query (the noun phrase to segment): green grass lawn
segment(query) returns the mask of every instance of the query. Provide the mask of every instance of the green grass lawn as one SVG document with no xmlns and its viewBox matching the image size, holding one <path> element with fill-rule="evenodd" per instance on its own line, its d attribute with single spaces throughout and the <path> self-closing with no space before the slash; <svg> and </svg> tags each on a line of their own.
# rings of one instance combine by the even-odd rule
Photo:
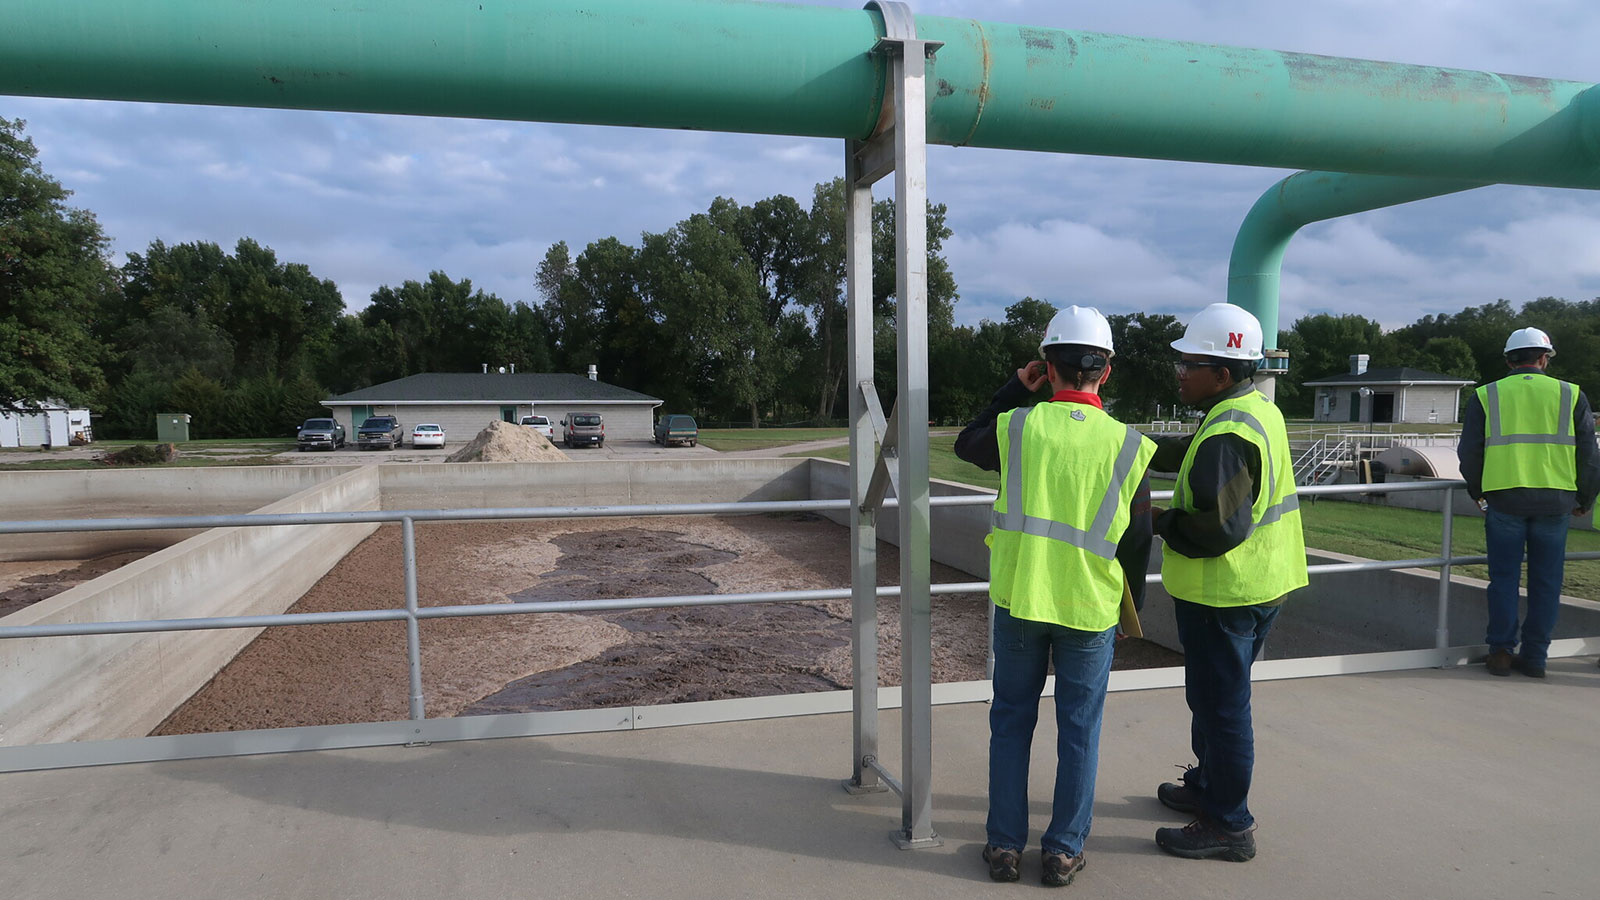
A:
<svg viewBox="0 0 1600 900">
<path fill-rule="evenodd" d="M 719 451 L 737 451 L 766 449 L 792 444 L 819 440 L 848 438 L 849 430 L 844 428 L 774 428 L 770 429 L 700 429 L 698 442 Z"/>
</svg>

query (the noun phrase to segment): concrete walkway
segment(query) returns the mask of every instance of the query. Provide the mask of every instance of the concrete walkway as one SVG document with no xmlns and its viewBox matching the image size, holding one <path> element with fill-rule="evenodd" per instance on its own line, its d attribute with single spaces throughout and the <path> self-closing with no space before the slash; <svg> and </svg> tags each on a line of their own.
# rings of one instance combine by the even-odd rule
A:
<svg viewBox="0 0 1600 900">
<path fill-rule="evenodd" d="M 240 898 L 706 898 L 967 897 L 1039 892 L 1037 854 L 1028 854 L 1019 886 L 989 884 L 978 859 L 985 813 L 986 706 L 976 704 L 935 708 L 935 823 L 946 843 L 935 850 L 900 851 L 889 840 L 901 816 L 894 794 L 849 796 L 838 787 L 850 754 L 849 718 L 835 715 L 645 731 L 133 765 L 0 776 L 0 881 L 6 896 L 34 900 Z M 1260 856 L 1248 864 L 1185 861 L 1163 856 L 1150 841 L 1155 827 L 1183 822 L 1153 800 L 1154 786 L 1187 760 L 1187 714 L 1180 690 L 1117 693 L 1109 697 L 1089 864 L 1070 896 L 1148 900 L 1210 898 L 1591 898 L 1600 879 L 1593 832 L 1600 793 L 1591 774 L 1600 751 L 1600 671 L 1588 657 L 1554 661 L 1548 681 L 1487 677 L 1479 667 L 1270 682 L 1257 685 L 1258 768 L 1254 795 Z M 1035 744 L 1034 827 L 1047 819 L 1053 738 L 1047 726 Z M 884 758 L 896 760 L 898 713 L 884 713 Z"/>
</svg>

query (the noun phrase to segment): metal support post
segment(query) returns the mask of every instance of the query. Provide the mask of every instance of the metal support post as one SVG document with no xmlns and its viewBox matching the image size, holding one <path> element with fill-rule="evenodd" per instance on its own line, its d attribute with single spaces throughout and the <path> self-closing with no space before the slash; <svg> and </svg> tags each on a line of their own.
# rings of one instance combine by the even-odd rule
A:
<svg viewBox="0 0 1600 900">
<path fill-rule="evenodd" d="M 1439 580 L 1436 637 L 1436 648 L 1443 650 L 1449 646 L 1449 594 L 1451 566 L 1450 560 L 1453 554 L 1453 514 L 1455 489 L 1446 487 L 1442 493 L 1442 549 L 1441 556 L 1445 561 L 1440 568 Z"/>
<path fill-rule="evenodd" d="M 876 528 L 878 504 L 866 503 L 883 425 L 873 376 L 872 243 L 872 182 L 861 179 L 857 170 L 858 142 L 846 142 L 847 264 L 850 362 L 849 367 L 850 391 L 851 529 L 853 743 L 852 776 L 843 785 L 851 793 L 881 792 L 887 789 L 870 762 L 878 757 L 878 646 L 876 586 L 877 581 Z"/>
<path fill-rule="evenodd" d="M 872 0 L 866 7 L 881 14 L 885 33 L 874 49 L 889 64 L 883 121 L 893 119 L 867 142 L 847 144 L 848 260 L 851 362 L 852 551 L 854 706 L 853 776 L 846 789 L 866 790 L 886 779 L 897 786 L 902 802 L 902 829 L 893 835 L 900 848 L 940 846 L 931 821 L 931 629 L 926 260 L 926 60 L 941 43 L 916 40 L 914 20 L 906 3 Z M 883 770 L 876 753 L 876 512 L 891 485 L 899 501 L 902 725 L 902 775 L 897 782 Z M 891 419 L 877 432 L 868 432 L 880 409 L 872 384 L 871 185 L 891 171 L 896 175 L 897 373 L 899 392 Z M 868 447 L 869 436 L 880 439 L 876 453 Z"/>
<path fill-rule="evenodd" d="M 937 846 L 943 844 L 932 827 L 931 633 L 928 399 L 926 180 L 926 61 L 932 46 L 907 38 L 890 50 L 890 85 L 893 91 L 896 201 L 898 440 L 899 501 L 902 724 L 902 831 L 895 840 L 903 848 Z"/>
<path fill-rule="evenodd" d="M 413 519 L 409 516 L 402 518 L 402 538 L 403 544 L 407 650 L 409 669 L 409 716 L 411 720 L 422 720 L 425 716 L 421 673 L 417 578 L 416 557 Z"/>
</svg>

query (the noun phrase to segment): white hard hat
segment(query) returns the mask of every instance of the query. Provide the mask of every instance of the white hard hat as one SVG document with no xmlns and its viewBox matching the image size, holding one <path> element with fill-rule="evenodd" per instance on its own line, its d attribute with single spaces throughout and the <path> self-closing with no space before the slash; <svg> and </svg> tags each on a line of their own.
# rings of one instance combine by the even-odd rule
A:
<svg viewBox="0 0 1600 900">
<path fill-rule="evenodd" d="M 1525 349 L 1541 349 L 1553 357 L 1555 353 L 1552 342 L 1547 333 L 1537 327 L 1525 327 L 1512 332 L 1507 340 L 1503 353 L 1508 354 L 1516 350 Z"/>
<path fill-rule="evenodd" d="M 1255 315 L 1236 305 L 1218 302 L 1207 306 L 1191 319 L 1182 338 L 1169 345 L 1180 352 L 1238 360 L 1257 360 L 1262 358 L 1263 335 L 1261 326 Z"/>
<path fill-rule="evenodd" d="M 1072 305 L 1056 313 L 1049 322 L 1044 336 L 1039 345 L 1039 351 L 1042 356 L 1046 346 L 1065 344 L 1081 345 L 1105 350 L 1108 356 L 1114 355 L 1111 329 L 1108 320 L 1095 308 Z"/>
</svg>

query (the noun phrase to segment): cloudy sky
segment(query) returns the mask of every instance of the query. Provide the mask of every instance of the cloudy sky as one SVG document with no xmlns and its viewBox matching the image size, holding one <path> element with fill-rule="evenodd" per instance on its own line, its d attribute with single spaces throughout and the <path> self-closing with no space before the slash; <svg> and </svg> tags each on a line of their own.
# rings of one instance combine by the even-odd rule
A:
<svg viewBox="0 0 1600 900">
<path fill-rule="evenodd" d="M 839 175 L 842 147 L 831 140 L 423 118 L 0 97 L 0 116 L 26 119 L 46 170 L 75 193 L 73 202 L 94 211 L 113 240 L 117 261 L 156 240 L 232 243 L 248 235 L 339 285 L 349 309 L 360 309 L 375 288 L 442 270 L 510 300 L 534 302 L 533 275 L 546 247 L 562 239 L 575 249 L 612 234 L 634 244 L 641 232 L 664 230 L 722 194 L 746 203 L 783 192 L 808 203 L 812 185 Z M 1285 170 L 937 147 L 929 150 L 929 196 L 948 205 L 954 235 L 945 248 L 962 293 L 958 322 L 1003 318 L 1003 308 L 1024 295 L 1115 311 L 1184 314 L 1225 296 L 1227 258 L 1244 212 Z M 1392 326 L 1504 297 L 1516 303 L 1548 294 L 1583 301 L 1600 295 L 1600 198 L 1583 191 L 1498 186 L 1307 227 L 1290 249 L 1284 267 L 1282 323 L 1311 312 L 1357 312 Z M 1047 0 L 916 0 L 917 13 L 1588 81 L 1600 81 L 1600 14 L 1592 0 L 1316 0 L 1136 0 L 1116 4 Z M 859 9 L 860 2 L 808 1 Z"/>
</svg>

